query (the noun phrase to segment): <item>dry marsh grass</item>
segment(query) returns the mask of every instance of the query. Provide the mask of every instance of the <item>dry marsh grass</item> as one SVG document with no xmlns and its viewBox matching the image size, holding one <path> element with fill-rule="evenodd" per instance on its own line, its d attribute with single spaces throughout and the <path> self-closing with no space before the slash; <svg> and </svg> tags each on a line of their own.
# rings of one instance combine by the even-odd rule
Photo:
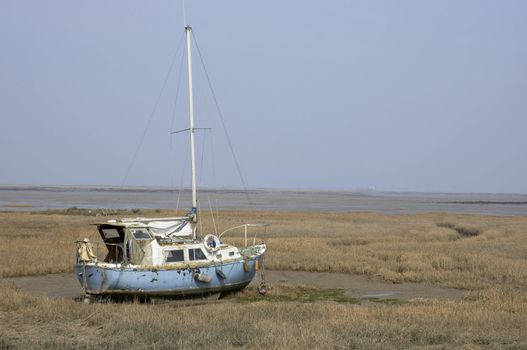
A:
<svg viewBox="0 0 527 350">
<path fill-rule="evenodd" d="M 212 348 L 219 349 L 249 348 L 254 349 L 333 349 L 342 348 L 355 349 L 450 348 L 463 347 L 468 349 L 497 348 L 519 349 L 527 347 L 525 335 L 526 307 L 525 295 L 512 297 L 489 291 L 470 302 L 422 300 L 399 305 L 380 305 L 376 307 L 363 307 L 352 304 L 329 302 L 302 303 L 296 302 L 279 302 L 227 303 L 177 308 L 165 305 L 117 304 L 103 304 L 87 305 L 66 300 L 53 300 L 20 293 L 5 285 L 0 290 L 0 347 L 33 348 L 71 348 L 140 349 L 145 348 L 168 349 Z"/>
<path fill-rule="evenodd" d="M 444 214 L 400 215 L 385 215 L 370 213 L 337 214 L 333 213 L 225 212 L 217 220 L 218 226 L 225 228 L 247 222 L 269 222 L 272 226 L 266 238 L 268 245 L 267 268 L 360 273 L 398 282 L 411 281 L 469 289 L 469 296 L 463 300 L 417 300 L 395 305 L 376 304 L 370 307 L 356 305 L 353 299 L 345 299 L 336 291 L 320 291 L 305 289 L 274 289 L 269 300 L 260 300 L 253 290 L 246 290 L 231 301 L 218 304 L 176 308 L 168 305 L 112 304 L 87 305 L 67 300 L 52 300 L 18 291 L 4 279 L 0 278 L 0 348 L 60 348 L 155 349 L 194 348 L 358 349 L 415 348 L 444 349 L 456 348 L 477 349 L 486 348 L 527 349 L 527 217 L 497 217 Z M 0 213 L 0 273 L 2 277 L 72 271 L 74 240 L 85 237 L 99 239 L 95 229 L 88 225 L 102 219 L 70 211 L 70 213 Z M 208 213 L 203 213 L 205 230 L 213 228 Z M 242 242 L 241 231 L 225 240 Z M 174 215 L 169 212 L 155 213 L 137 213 L 125 215 Z"/>
<path fill-rule="evenodd" d="M 370 213 L 341 213 L 225 212 L 215 219 L 219 230 L 238 225 L 245 222 L 269 222 L 271 227 L 265 238 L 268 248 L 266 267 L 273 269 L 346 272 L 375 276 L 396 282 L 411 281 L 474 290 L 500 285 L 527 288 L 527 217 L 497 217 L 442 214 L 404 215 L 386 215 Z M 4 277 L 72 271 L 74 241 L 86 237 L 92 240 L 100 240 L 93 224 L 105 218 L 75 214 L 75 215 L 56 214 L 0 213 L 1 224 L 0 229 L 0 276 Z M 241 230 L 223 237 L 227 241 L 239 244 L 243 243 Z M 213 231 L 209 213 L 203 213 L 204 233 Z M 169 212 L 139 212 L 126 215 L 175 215 Z"/>
</svg>

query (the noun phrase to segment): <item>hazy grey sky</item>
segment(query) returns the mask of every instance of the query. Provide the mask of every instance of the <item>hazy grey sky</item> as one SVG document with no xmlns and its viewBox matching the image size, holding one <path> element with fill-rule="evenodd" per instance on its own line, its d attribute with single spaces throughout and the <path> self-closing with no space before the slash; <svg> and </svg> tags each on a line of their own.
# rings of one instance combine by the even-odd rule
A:
<svg viewBox="0 0 527 350">
<path fill-rule="evenodd" d="M 323 1 L 186 1 L 187 12 L 218 98 L 248 187 L 280 188 L 348 189 L 373 186 L 382 190 L 489 192 L 527 192 L 527 1 L 515 1 L 397 1 L 345 0 Z M 187 127 L 185 75 L 180 77 L 181 48 L 129 176 L 124 179 L 183 34 L 182 1 L 143 1 L 1 0 L 0 9 L 0 184 L 179 185 L 189 168 L 184 166 L 187 140 L 185 135 L 171 136 L 168 131 Z M 197 126 L 214 128 L 199 135 L 199 159 L 205 145 L 200 183 L 205 186 L 241 186 L 203 74 L 195 55 Z"/>
</svg>

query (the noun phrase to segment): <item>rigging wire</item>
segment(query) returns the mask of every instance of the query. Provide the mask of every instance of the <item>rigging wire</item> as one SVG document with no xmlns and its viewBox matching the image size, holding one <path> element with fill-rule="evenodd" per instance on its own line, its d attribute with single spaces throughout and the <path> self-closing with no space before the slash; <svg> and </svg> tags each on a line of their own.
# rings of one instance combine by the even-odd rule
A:
<svg viewBox="0 0 527 350">
<path fill-rule="evenodd" d="M 199 225 L 200 229 L 199 232 L 204 232 L 203 229 L 203 220 L 198 220 Z M 198 204 L 198 213 L 202 212 L 201 211 L 201 206 L 200 202 L 196 203 Z"/>
<path fill-rule="evenodd" d="M 200 172 L 198 182 L 201 185 L 203 183 L 204 165 L 204 159 L 206 140 L 207 131 L 208 130 L 204 129 L 204 133 L 202 141 L 201 153 L 200 166 Z"/>
<path fill-rule="evenodd" d="M 169 130 L 173 130 L 177 112 L 177 109 L 181 87 L 182 75 L 183 77 L 182 71 L 184 66 L 182 62 L 184 60 L 185 50 L 182 50 L 181 55 L 179 62 L 181 62 L 179 66 L 178 79 L 176 87 L 176 94 L 174 102 L 171 121 Z M 183 180 L 184 173 L 183 174 L 179 186 L 177 194 L 176 212 L 179 208 L 179 203 L 181 195 L 182 190 Z M 169 147 L 172 151 L 174 147 L 173 140 L 173 135 L 174 134 L 170 133 L 170 145 Z M 173 179 L 172 181 L 171 187 L 174 188 Z M 185 152 L 185 156 L 188 157 L 188 152 Z M 186 166 L 187 158 L 185 160 L 184 166 Z M 176 195 L 174 191 L 174 196 Z M 176 164 L 174 161 L 174 165 Z M 188 149 L 188 143 L 187 146 Z"/>
<path fill-rule="evenodd" d="M 186 28 L 187 24 L 187 17 L 186 13 L 185 0 L 182 0 L 182 7 L 183 19 L 184 25 Z"/>
<path fill-rule="evenodd" d="M 221 122 L 222 127 L 227 139 L 229 148 L 231 152 L 234 162 L 243 187 L 246 198 L 248 202 L 250 211 L 252 212 L 252 202 L 248 193 L 247 187 L 241 171 L 241 169 L 233 147 L 232 142 L 225 123 L 222 112 L 220 107 L 214 90 L 208 73 L 205 66 L 204 61 L 195 36 L 192 31 L 192 37 L 196 46 L 198 54 L 208 85 L 212 95 L 215 106 Z"/>
<path fill-rule="evenodd" d="M 215 189 L 217 184 L 216 169 L 215 159 L 214 148 L 214 143 L 213 134 L 211 131 L 210 136 L 210 150 L 211 154 L 212 172 L 212 184 Z"/>
<path fill-rule="evenodd" d="M 182 192 L 184 179 L 186 173 L 186 169 L 188 161 L 190 144 L 190 139 L 187 143 L 187 148 L 185 152 L 185 162 L 184 160 L 180 181 L 179 188 L 176 205 L 176 211 L 180 210 L 179 209 L 180 200 Z"/>
<path fill-rule="evenodd" d="M 213 224 L 214 230 L 216 236 L 218 235 L 218 231 L 214 215 L 214 211 L 211 203 L 210 196 L 208 196 L 209 208 L 210 208 L 211 216 Z"/>
<path fill-rule="evenodd" d="M 178 105 L 179 96 L 181 89 L 180 91 L 182 76 L 182 70 L 184 65 L 181 63 L 179 66 L 178 79 L 176 89 L 176 94 L 174 103 L 173 108 L 171 121 L 170 128 L 169 130 L 173 130 L 176 114 L 176 109 Z M 182 50 L 180 62 L 182 62 L 183 61 L 185 52 Z M 172 136 L 173 134 L 171 132 L 170 143 L 170 145 L 171 149 L 173 145 L 172 142 Z"/>
<path fill-rule="evenodd" d="M 212 132 L 207 134 L 208 129 L 204 129 L 205 132 L 203 136 L 201 157 L 200 163 L 200 174 L 199 183 L 201 184 L 203 183 L 204 165 L 204 158 L 206 146 L 207 136 L 210 134 L 212 139 Z M 207 195 L 207 196 L 211 218 L 213 225 L 214 231 L 216 235 L 218 234 L 218 230 L 214 211 L 215 209 L 212 205 L 210 195 L 211 194 Z M 212 172 L 214 173 L 214 166 Z"/>
<path fill-rule="evenodd" d="M 216 188 L 217 183 L 216 174 L 216 167 L 215 163 L 214 146 L 213 134 L 211 131 L 210 136 L 210 146 L 212 170 L 212 184 L 213 188 Z M 215 206 L 214 208 L 216 211 L 216 218 L 219 219 L 219 213 L 218 202 L 217 197 L 214 202 Z M 211 206 L 211 210 L 213 209 Z"/>
<path fill-rule="evenodd" d="M 157 97 L 156 101 L 152 110 L 148 118 L 147 124 L 144 129 L 137 148 L 136 148 L 134 153 L 130 164 L 128 167 L 124 177 L 122 181 L 121 187 L 124 187 L 129 175 L 131 170 L 135 163 L 138 154 L 142 146 L 154 116 L 156 112 L 161 98 L 168 81 L 173 68 L 176 61 L 177 55 L 182 43 L 183 35 L 181 35 L 180 41 L 177 49 L 173 56 L 169 69 L 166 75 L 160 92 Z"/>
</svg>

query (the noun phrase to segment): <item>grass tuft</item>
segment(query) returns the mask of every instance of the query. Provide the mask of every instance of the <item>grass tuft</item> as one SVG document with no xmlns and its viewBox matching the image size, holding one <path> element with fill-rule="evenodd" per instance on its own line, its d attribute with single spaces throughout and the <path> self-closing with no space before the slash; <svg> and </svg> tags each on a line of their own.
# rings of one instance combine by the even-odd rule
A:
<svg viewBox="0 0 527 350">
<path fill-rule="evenodd" d="M 290 302 L 311 303 L 325 301 L 330 302 L 358 304 L 360 299 L 350 297 L 345 294 L 345 290 L 341 289 L 325 289 L 302 286 L 290 287 L 282 286 L 278 286 L 270 289 L 266 295 L 264 296 L 260 294 L 253 288 L 248 288 L 237 293 L 229 298 L 241 303 L 262 301 L 271 302 Z"/>
<path fill-rule="evenodd" d="M 452 223 L 446 222 L 440 222 L 442 223 L 437 223 L 437 226 L 440 227 L 451 229 L 455 231 L 459 234 L 459 236 L 463 238 L 470 237 L 475 237 L 480 235 L 484 232 L 480 229 L 475 227 L 460 226 Z"/>
</svg>

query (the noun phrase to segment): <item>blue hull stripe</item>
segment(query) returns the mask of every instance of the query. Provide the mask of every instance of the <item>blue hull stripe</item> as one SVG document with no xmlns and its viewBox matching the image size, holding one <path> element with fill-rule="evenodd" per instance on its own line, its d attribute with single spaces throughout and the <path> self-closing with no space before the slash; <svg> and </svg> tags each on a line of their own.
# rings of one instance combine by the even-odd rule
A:
<svg viewBox="0 0 527 350">
<path fill-rule="evenodd" d="M 249 271 L 245 270 L 243 260 L 222 264 L 218 264 L 199 268 L 199 274 L 210 277 L 210 282 L 202 282 L 196 279 L 194 275 L 197 269 L 192 268 L 176 269 L 146 269 L 125 267 L 121 268 L 113 268 L 89 264 L 85 265 L 81 264 L 76 265 L 77 277 L 82 287 L 86 279 L 86 290 L 87 294 L 104 295 L 162 296 L 183 296 L 205 294 L 230 291 L 241 289 L 251 282 L 255 275 L 255 260 L 261 260 L 261 256 L 248 260 Z M 222 270 L 224 278 L 215 271 Z"/>
</svg>

